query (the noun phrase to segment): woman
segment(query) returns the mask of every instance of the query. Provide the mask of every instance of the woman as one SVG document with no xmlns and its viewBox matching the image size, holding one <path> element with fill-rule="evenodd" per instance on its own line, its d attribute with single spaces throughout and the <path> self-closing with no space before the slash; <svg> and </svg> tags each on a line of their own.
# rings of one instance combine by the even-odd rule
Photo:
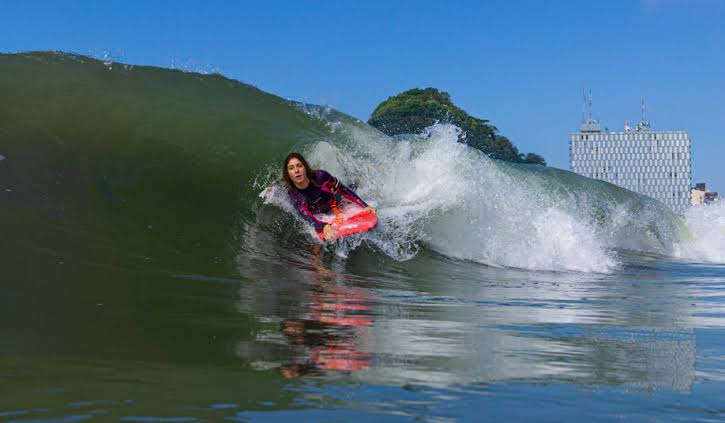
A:
<svg viewBox="0 0 725 423">
<path fill-rule="evenodd" d="M 297 211 L 304 219 L 313 224 L 317 232 L 323 232 L 325 240 L 335 240 L 335 235 L 330 224 L 318 219 L 314 214 L 329 213 L 332 209 L 343 197 L 363 208 L 367 208 L 369 206 L 351 190 L 343 185 L 334 177 L 324 170 L 313 170 L 301 154 L 297 153 L 290 153 L 284 161 L 283 175 L 291 202 Z"/>
</svg>

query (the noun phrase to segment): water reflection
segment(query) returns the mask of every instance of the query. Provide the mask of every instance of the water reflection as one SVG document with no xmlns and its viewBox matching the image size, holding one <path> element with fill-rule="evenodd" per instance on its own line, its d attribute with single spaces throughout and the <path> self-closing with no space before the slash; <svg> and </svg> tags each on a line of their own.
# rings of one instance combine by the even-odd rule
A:
<svg viewBox="0 0 725 423">
<path fill-rule="evenodd" d="M 301 350 L 293 362 L 281 364 L 280 373 L 287 378 L 296 377 L 308 372 L 317 370 L 356 371 L 369 369 L 371 356 L 368 338 L 368 328 L 374 323 L 370 312 L 374 298 L 367 289 L 347 286 L 343 276 L 321 266 L 319 260 L 319 247 L 317 252 L 313 257 L 315 270 L 310 272 L 308 284 L 310 299 L 307 312 L 308 318 L 286 319 L 281 323 L 281 331 L 292 345 Z"/>
<path fill-rule="evenodd" d="M 279 291 L 261 292 L 244 288 L 239 295 L 242 299 L 240 310 L 248 311 L 251 305 L 256 316 L 261 320 L 279 325 L 274 329 L 264 329 L 257 334 L 256 340 L 267 353 L 259 355 L 259 346 L 240 344 L 237 351 L 241 354 L 251 352 L 257 357 L 264 356 L 264 360 L 254 360 L 252 364 L 262 368 L 276 367 L 281 375 L 288 379 L 308 374 L 322 374 L 328 371 L 361 371 L 369 369 L 371 356 L 370 329 L 373 324 L 372 304 L 376 301 L 371 291 L 362 287 L 351 286 L 350 277 L 332 269 L 323 263 L 323 252 L 320 245 L 312 245 L 306 268 L 295 274 L 302 279 L 294 278 Z M 261 298 L 266 298 L 265 304 L 275 303 L 273 307 L 281 312 L 276 315 L 266 315 L 257 306 Z M 277 295 L 288 298 L 286 307 L 274 301 Z M 288 348 L 278 348 L 284 343 Z M 269 357 L 275 357 L 271 363 Z"/>
<path fill-rule="evenodd" d="M 337 258 L 333 250 L 312 249 L 308 254 L 296 252 L 295 263 L 272 264 L 267 260 L 263 277 L 257 282 L 240 290 L 239 310 L 261 322 L 254 341 L 239 344 L 237 354 L 262 369 L 275 368 L 285 377 L 313 376 L 342 377 L 373 384 L 445 386 L 490 383 L 569 383 L 594 386 L 624 386 L 636 389 L 658 389 L 689 390 L 694 382 L 697 351 L 695 308 L 706 288 L 679 278 L 672 268 L 661 272 L 661 262 L 633 262 L 614 275 L 543 273 L 485 267 L 424 254 L 409 262 L 387 263 L 372 251 L 355 251 L 346 259 Z"/>
</svg>

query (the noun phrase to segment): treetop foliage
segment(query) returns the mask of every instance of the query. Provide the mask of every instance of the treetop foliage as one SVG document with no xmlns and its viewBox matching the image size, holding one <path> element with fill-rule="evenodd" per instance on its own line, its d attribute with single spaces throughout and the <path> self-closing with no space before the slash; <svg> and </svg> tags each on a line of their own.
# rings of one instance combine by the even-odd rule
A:
<svg viewBox="0 0 725 423">
<path fill-rule="evenodd" d="M 452 102 L 449 94 L 434 88 L 414 88 L 389 98 L 378 105 L 367 122 L 384 133 L 391 136 L 402 134 L 417 133 L 436 123 L 450 123 L 459 127 L 462 131 L 459 141 L 467 144 L 482 151 L 491 157 L 496 159 L 520 163 L 529 163 L 546 165 L 544 158 L 536 153 L 521 154 L 507 137 L 498 134 L 498 129 L 486 120 L 471 116 Z"/>
</svg>

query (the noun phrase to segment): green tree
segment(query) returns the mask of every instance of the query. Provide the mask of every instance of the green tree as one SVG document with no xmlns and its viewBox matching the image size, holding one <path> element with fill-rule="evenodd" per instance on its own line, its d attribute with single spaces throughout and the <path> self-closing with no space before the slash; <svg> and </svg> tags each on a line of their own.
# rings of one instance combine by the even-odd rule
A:
<svg viewBox="0 0 725 423">
<path fill-rule="evenodd" d="M 546 166 L 546 162 L 544 158 L 541 156 L 535 153 L 528 153 L 524 158 L 524 163 L 538 164 L 541 165 Z"/>
<path fill-rule="evenodd" d="M 432 88 L 421 89 L 415 88 L 391 97 L 379 104 L 373 112 L 368 123 L 390 136 L 411 133 L 417 133 L 437 122 L 446 123 L 451 123 L 459 127 L 462 131 L 459 141 L 467 144 L 482 151 L 493 158 L 514 162 L 525 163 L 546 164 L 542 156 L 530 152 L 525 158 L 507 137 L 497 134 L 497 128 L 489 123 L 489 121 L 471 116 L 452 102 L 448 93 Z"/>
</svg>

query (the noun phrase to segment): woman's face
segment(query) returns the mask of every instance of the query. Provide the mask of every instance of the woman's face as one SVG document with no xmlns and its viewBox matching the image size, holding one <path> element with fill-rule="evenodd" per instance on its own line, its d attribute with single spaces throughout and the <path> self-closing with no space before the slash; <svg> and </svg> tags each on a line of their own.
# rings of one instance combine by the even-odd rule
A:
<svg viewBox="0 0 725 423">
<path fill-rule="evenodd" d="M 307 176 L 306 170 L 304 166 L 301 161 L 296 158 L 291 158 L 287 164 L 287 171 L 290 178 L 296 187 L 300 189 L 305 189 L 309 184 L 309 179 Z"/>
</svg>

